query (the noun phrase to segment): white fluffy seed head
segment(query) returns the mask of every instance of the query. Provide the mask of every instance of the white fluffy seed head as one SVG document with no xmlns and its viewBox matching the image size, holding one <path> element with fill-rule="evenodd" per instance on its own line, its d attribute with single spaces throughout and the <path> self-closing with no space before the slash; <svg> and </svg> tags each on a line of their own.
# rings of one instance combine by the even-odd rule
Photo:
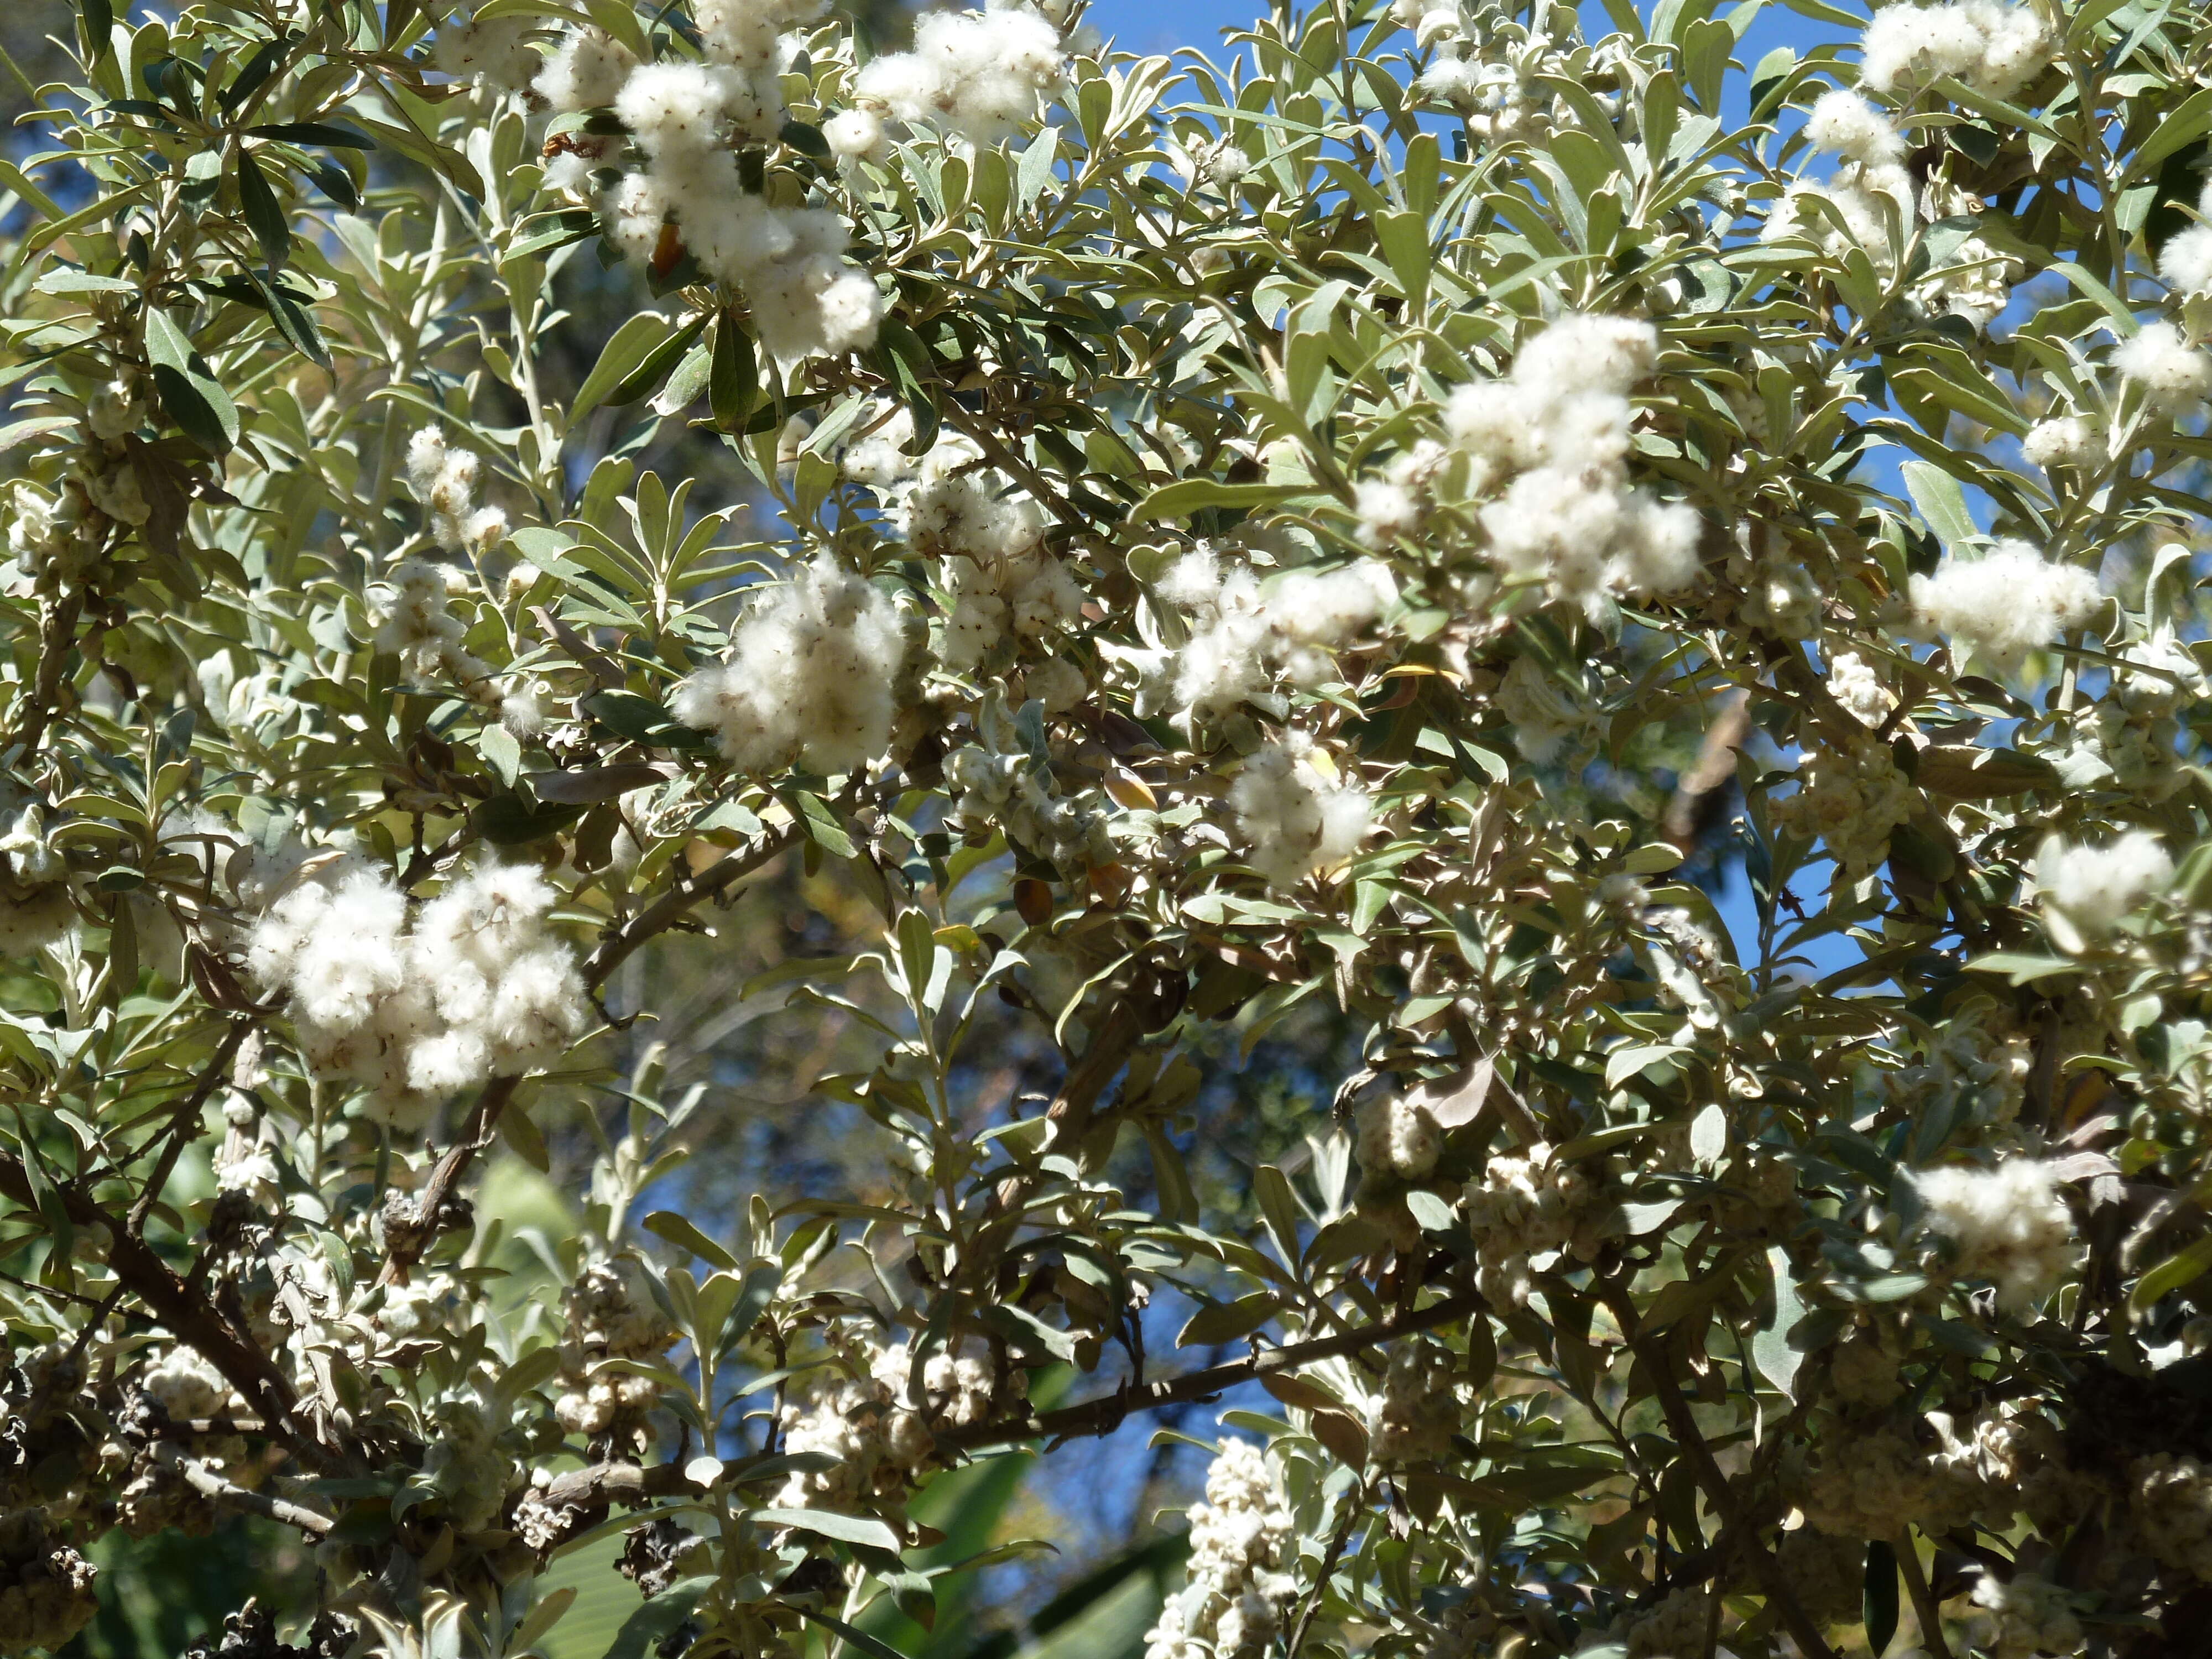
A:
<svg viewBox="0 0 2212 1659">
<path fill-rule="evenodd" d="M 1948 557 L 1932 574 L 1912 576 L 1909 593 L 1916 623 L 1923 629 L 1948 635 L 2000 672 L 2017 672 L 2032 650 L 2054 643 L 2063 632 L 2087 624 L 2103 599 L 2094 575 L 2081 568 L 2047 562 L 2027 543 L 2003 540 L 1979 557 Z"/>
<path fill-rule="evenodd" d="M 2039 853 L 2034 870 L 2046 923 L 2062 946 L 2074 950 L 2108 933 L 2124 917 L 2170 884 L 2175 870 L 2172 860 L 2157 838 L 2147 831 L 2131 830 L 2107 844 L 2068 843 L 2053 837 Z"/>
<path fill-rule="evenodd" d="M 1902 137 L 1880 112 L 1853 91 L 1838 88 L 1821 95 L 1808 114 L 1804 134 L 1815 149 L 1836 153 L 1849 161 L 1869 164 L 1902 161 L 1905 149 Z"/>
<path fill-rule="evenodd" d="M 2050 1165 L 2029 1158 L 2013 1158 L 1990 1169 L 1949 1168 L 1920 1172 L 1913 1181 L 1923 1208 L 1923 1225 L 1950 1240 L 1955 1249 L 1954 1270 L 1960 1278 L 1994 1281 L 2002 1304 L 2021 1311 L 2039 1304 L 2071 1267 L 2075 1256 L 2072 1218 Z"/>
</svg>

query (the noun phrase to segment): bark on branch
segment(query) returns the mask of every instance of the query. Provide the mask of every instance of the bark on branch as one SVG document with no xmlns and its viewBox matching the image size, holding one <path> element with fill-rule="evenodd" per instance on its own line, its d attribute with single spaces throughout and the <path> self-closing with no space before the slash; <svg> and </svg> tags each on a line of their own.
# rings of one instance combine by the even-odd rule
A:
<svg viewBox="0 0 2212 1659">
<path fill-rule="evenodd" d="M 240 1487 L 224 1480 L 173 1445 L 157 1443 L 151 1449 L 156 1461 L 179 1474 L 196 1491 L 213 1500 L 257 1513 L 319 1539 L 330 1532 L 336 1523 L 330 1518 L 285 1498 Z"/>
<path fill-rule="evenodd" d="M 1330 1337 L 1268 1349 L 1250 1357 L 1048 1412 L 951 1431 L 938 1436 L 942 1443 L 967 1451 L 1043 1437 L 1056 1440 L 1112 1432 L 1129 1413 L 1208 1398 L 1241 1383 L 1367 1349 L 1408 1334 L 1447 1325 L 1486 1310 L 1488 1304 L 1480 1294 L 1468 1291 L 1394 1320 L 1356 1328 Z"/>
<path fill-rule="evenodd" d="M 1648 1373 L 1668 1425 L 1699 1486 L 1729 1534 L 1741 1538 L 1746 1556 L 1763 1593 L 1773 1605 L 1784 1626 L 1807 1659 L 1835 1659 L 1832 1650 L 1795 1595 L 1776 1558 L 1761 1543 L 1735 1491 L 1713 1457 L 1687 1402 L 1674 1382 L 1667 1358 L 1641 1331 L 1638 1313 L 1631 1299 L 1616 1286 L 1607 1283 L 1600 1290 L 1630 1346 Z"/>
<path fill-rule="evenodd" d="M 321 1462 L 321 1449 L 294 1419 L 295 1397 L 289 1380 L 267 1356 L 234 1330 L 203 1292 L 179 1278 L 144 1241 L 76 1188 L 60 1187 L 54 1189 L 73 1227 L 105 1229 L 110 1237 L 108 1264 L 120 1282 L 170 1334 L 204 1357 L 259 1413 L 271 1436 L 295 1453 Z M 0 1152 L 0 1193 L 34 1213 L 42 1212 L 35 1188 L 23 1163 L 13 1154 Z"/>
</svg>

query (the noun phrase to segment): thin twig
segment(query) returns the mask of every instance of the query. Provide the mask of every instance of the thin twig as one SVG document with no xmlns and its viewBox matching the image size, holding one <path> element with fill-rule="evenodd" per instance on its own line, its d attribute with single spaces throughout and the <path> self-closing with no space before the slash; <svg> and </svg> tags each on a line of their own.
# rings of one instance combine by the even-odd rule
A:
<svg viewBox="0 0 2212 1659">
<path fill-rule="evenodd" d="M 1892 1546 L 1899 1569 L 1904 1577 L 1920 1629 L 1922 1644 L 1934 1659 L 1952 1659 L 1942 1633 L 1941 1611 L 1934 1599 L 1908 1528 L 1900 1531 Z"/>
<path fill-rule="evenodd" d="M 767 832 L 747 846 L 734 850 L 699 875 L 668 891 L 627 923 L 606 934 L 585 965 L 584 978 L 588 986 L 602 984 L 625 959 L 653 937 L 670 927 L 689 909 L 763 866 L 799 842 L 804 831 L 796 818 L 790 825 Z"/>
<path fill-rule="evenodd" d="M 46 609 L 41 623 L 40 653 L 30 690 L 21 705 L 21 723 L 0 742 L 0 750 L 19 747 L 26 759 L 39 745 L 53 717 L 55 704 L 76 641 L 76 626 L 82 612 L 83 594 L 72 591 L 58 598 Z"/>
<path fill-rule="evenodd" d="M 1245 1382 L 1296 1369 L 1324 1359 L 1348 1355 L 1418 1332 L 1435 1328 L 1485 1311 L 1488 1304 L 1480 1294 L 1467 1291 L 1394 1321 L 1359 1327 L 1338 1335 L 1267 1350 L 1247 1358 L 1115 1393 L 1050 1412 L 949 1431 L 938 1437 L 950 1446 L 969 1450 L 1040 1438 L 1060 1439 L 1112 1432 L 1128 1414 L 1210 1397 Z"/>
<path fill-rule="evenodd" d="M 167 1139 L 155 1168 L 129 1212 L 127 1225 L 131 1235 L 141 1234 L 184 1149 L 198 1128 L 204 1105 L 230 1065 L 238 1047 L 252 1026 L 250 1018 L 234 1020 L 191 1091 L 173 1114 L 164 1132 Z M 136 1154 L 125 1164 L 135 1161 Z"/>
<path fill-rule="evenodd" d="M 1601 1280 L 1600 1291 L 1632 1351 L 1642 1360 L 1675 1442 L 1688 1461 L 1692 1473 L 1727 1530 L 1741 1538 L 1747 1557 L 1763 1591 L 1807 1659 L 1834 1659 L 1833 1653 L 1796 1598 L 1775 1558 L 1760 1543 L 1731 1486 L 1714 1459 L 1687 1403 L 1674 1383 L 1666 1359 L 1641 1333 L 1634 1305 L 1616 1284 Z"/>
<path fill-rule="evenodd" d="M 205 1295 L 180 1279 L 152 1249 L 73 1185 L 56 1189 L 72 1226 L 105 1229 L 111 1237 L 107 1263 L 122 1288 L 132 1293 L 161 1327 L 205 1358 L 262 1414 L 270 1437 L 310 1461 L 322 1462 L 325 1449 L 293 1418 L 295 1398 L 289 1378 L 256 1346 L 240 1337 Z M 12 1153 L 0 1152 L 0 1193 L 33 1212 L 42 1212 L 36 1189 L 22 1161 Z"/>
<path fill-rule="evenodd" d="M 1357 1491 L 1348 1495 L 1344 1517 L 1332 1537 L 1313 1583 L 1303 1602 L 1287 1646 L 1287 1659 L 1297 1659 L 1328 1585 L 1348 1542 L 1352 1531 L 1366 1507 L 1367 1488 L 1364 1480 Z"/>
</svg>

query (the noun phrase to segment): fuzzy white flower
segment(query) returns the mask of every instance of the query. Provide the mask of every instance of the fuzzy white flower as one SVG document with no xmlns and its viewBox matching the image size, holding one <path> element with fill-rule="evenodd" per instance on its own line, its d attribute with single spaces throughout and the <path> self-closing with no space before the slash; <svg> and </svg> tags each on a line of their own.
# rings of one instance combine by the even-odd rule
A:
<svg viewBox="0 0 2212 1659">
<path fill-rule="evenodd" d="M 2212 295 L 2212 224 L 2200 224 L 2185 228 L 2172 236 L 2160 251 L 2158 267 L 2160 277 L 2179 292 L 2193 296 Z"/>
<path fill-rule="evenodd" d="M 2105 436 L 2101 428 L 2081 415 L 2049 417 L 2033 425 L 2022 441 L 2022 453 L 2028 461 L 2047 470 L 2058 465 L 2089 466 L 2105 459 Z"/>
<path fill-rule="evenodd" d="M 1060 32 L 1042 15 L 1024 6 L 1002 9 L 927 13 L 916 25 L 913 51 L 877 58 L 862 69 L 854 83 L 855 100 L 912 125 L 931 124 L 979 145 L 995 144 L 1036 118 L 1043 94 L 1060 83 L 1066 56 Z"/>
<path fill-rule="evenodd" d="M 431 56 L 434 67 L 457 78 L 471 78 L 511 92 L 526 89 L 540 70 L 540 59 L 528 41 L 539 25 L 536 18 L 525 15 L 510 15 L 494 19 L 453 18 L 439 28 Z"/>
<path fill-rule="evenodd" d="M 2163 321 L 2151 323 L 2117 348 L 2112 362 L 2125 380 L 2142 388 L 2146 399 L 2154 408 L 2168 414 L 2184 414 L 2212 396 L 2212 354 L 2192 344 L 2176 325 Z"/>
<path fill-rule="evenodd" d="M 1334 672 L 1334 654 L 1374 621 L 1395 597 L 1395 584 L 1386 567 L 1371 559 L 1322 570 L 1293 568 L 1265 588 L 1249 568 L 1224 562 L 1211 547 L 1202 546 L 1182 556 L 1157 584 L 1162 599 L 1191 612 L 1191 635 L 1169 664 L 1164 687 L 1184 726 L 1206 726 L 1229 718 L 1245 700 L 1268 691 L 1279 673 L 1300 686 L 1322 684 Z"/>
<path fill-rule="evenodd" d="M 1831 695 L 1863 725 L 1879 728 L 1895 705 L 1895 697 L 1886 689 L 1875 668 L 1856 653 L 1838 650 L 1830 659 L 1826 685 Z"/>
<path fill-rule="evenodd" d="M 1918 1172 L 1912 1179 L 1923 1208 L 1923 1225 L 1951 1241 L 1955 1249 L 1953 1267 L 1958 1278 L 1993 1282 L 2002 1306 L 2023 1312 L 2039 1304 L 2070 1269 L 2075 1258 L 2072 1218 L 2051 1166 L 2031 1158 L 2013 1158 L 1987 1170 L 1956 1167 Z"/>
<path fill-rule="evenodd" d="M 516 1074 L 554 1059 L 582 1034 L 589 1020 L 589 1004 L 569 951 L 544 926 L 556 895 L 540 872 L 524 866 L 489 866 L 455 882 L 427 905 L 410 931 L 405 899 L 383 876 L 355 860 L 326 860 L 274 900 L 248 933 L 247 970 L 264 989 L 285 991 L 303 1049 L 318 1074 L 349 1079 L 371 1091 L 371 1109 L 386 1121 L 414 1127 L 444 1096 L 501 1074 Z"/>
<path fill-rule="evenodd" d="M 848 161 L 878 156 L 885 149 L 885 137 L 882 118 L 872 111 L 856 108 L 841 111 L 828 118 L 823 126 L 823 139 L 833 153 Z"/>
<path fill-rule="evenodd" d="M 1700 523 L 1693 507 L 1665 502 L 1629 483 L 1626 468 L 1633 410 L 1626 395 L 1655 365 L 1658 337 L 1649 323 L 1599 315 L 1577 314 L 1561 318 L 1524 345 L 1507 379 L 1457 388 L 1446 406 L 1443 422 L 1454 445 L 1469 457 L 1474 491 L 1511 475 L 1505 494 L 1479 511 L 1492 558 L 1511 575 L 1542 578 L 1552 594 L 1595 607 L 1607 591 L 1640 595 L 1678 590 L 1697 576 Z"/>
<path fill-rule="evenodd" d="M 825 552 L 757 597 L 734 626 L 726 663 L 696 671 L 678 687 L 670 706 L 678 720 L 716 733 L 723 756 L 742 771 L 763 774 L 795 763 L 823 774 L 848 772 L 885 753 L 896 712 L 895 685 L 908 653 L 904 628 L 893 602 Z"/>
<path fill-rule="evenodd" d="M 2033 8 L 1998 3 L 1996 0 L 1960 0 L 1960 3 L 1926 6 L 1897 3 L 1878 10 L 1863 36 L 1862 85 L 1886 93 L 1923 87 L 1945 76 L 1955 76 L 1992 95 L 2005 97 L 2018 90 L 2048 63 L 2049 26 Z"/>
<path fill-rule="evenodd" d="M 1836 153 L 1849 161 L 1869 164 L 1901 161 L 1906 150 L 1902 137 L 1882 113 L 1854 92 L 1838 88 L 1824 94 L 1809 110 L 1803 131 L 1814 149 Z"/>
<path fill-rule="evenodd" d="M 1229 801 L 1248 851 L 1248 861 L 1273 888 L 1291 888 L 1308 873 L 1339 864 L 1356 852 L 1370 823 L 1371 799 L 1358 784 L 1330 782 L 1312 763 L 1312 741 L 1303 733 L 1292 732 L 1249 757 L 1229 792 Z"/>
<path fill-rule="evenodd" d="M 637 62 L 629 48 L 597 28 L 586 26 L 569 30 L 535 78 L 534 88 L 556 111 L 574 112 L 612 106 Z"/>
<path fill-rule="evenodd" d="M 2086 940 L 2100 938 L 2172 879 L 2173 861 L 2153 834 L 2133 830 L 2106 845 L 2068 844 L 2053 838 L 2039 853 L 2034 871 L 2047 926 L 2064 949 L 2080 950 Z"/>
<path fill-rule="evenodd" d="M 2017 672 L 2031 651 L 2054 643 L 2064 632 L 2087 625 L 2102 600 L 2094 575 L 2077 567 L 2046 561 L 2026 542 L 2006 540 L 1975 557 L 1948 556 L 1933 574 L 1912 576 L 1909 590 L 1914 623 L 1923 629 L 1947 635 L 1999 672 Z"/>
</svg>

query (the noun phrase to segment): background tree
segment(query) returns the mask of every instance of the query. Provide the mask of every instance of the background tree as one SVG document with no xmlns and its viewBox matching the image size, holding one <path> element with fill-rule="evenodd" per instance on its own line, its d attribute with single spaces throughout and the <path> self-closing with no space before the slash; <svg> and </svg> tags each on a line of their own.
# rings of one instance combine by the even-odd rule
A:
<svg viewBox="0 0 2212 1659">
<path fill-rule="evenodd" d="M 2212 1607 L 2212 1418 L 2207 1411 L 2202 466 L 2212 377 L 2212 23 L 2171 3 L 1891 5 L 1868 20 L 1799 0 L 1852 39 L 1741 61 L 1759 5 L 1623 7 L 1599 40 L 1559 4 L 1277 8 L 1217 64 L 1118 53 L 1067 6 L 853 17 L 791 0 L 215 7 L 133 17 L 81 0 L 70 65 L 19 73 L 40 143 L 4 161 L 9 654 L 0 682 L 5 1378 L 0 1648 L 440 1655 L 1146 1650 L 1150 1659 L 1362 1654 L 2186 1653 Z M 1023 1479 L 1162 1414 L 1206 1455 L 1188 1526 L 1021 1579 L 1026 1606 L 970 1626 L 1024 1560 Z M 1129 1482 L 1133 1512 L 1174 1489 L 1171 1449 Z M 1734 868 L 1753 902 L 1732 933 L 1711 893 Z"/>
</svg>

